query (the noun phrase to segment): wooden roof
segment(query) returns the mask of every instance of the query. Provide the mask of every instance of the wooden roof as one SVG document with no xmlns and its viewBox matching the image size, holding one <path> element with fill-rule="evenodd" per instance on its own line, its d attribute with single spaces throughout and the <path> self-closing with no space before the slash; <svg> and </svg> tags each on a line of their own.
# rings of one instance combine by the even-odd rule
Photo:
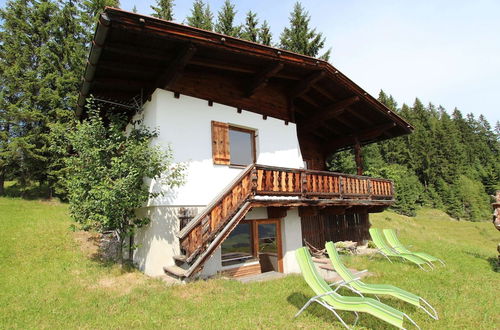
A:
<svg viewBox="0 0 500 330">
<path fill-rule="evenodd" d="M 299 135 L 309 137 L 329 152 L 352 146 L 356 140 L 363 144 L 410 133 L 413 128 L 404 120 L 367 93 L 329 63 L 318 59 L 188 26 L 107 7 L 100 17 L 89 56 L 76 112 L 81 115 L 86 98 L 90 95 L 122 104 L 128 104 L 149 98 L 156 88 L 160 88 L 296 123 Z"/>
</svg>

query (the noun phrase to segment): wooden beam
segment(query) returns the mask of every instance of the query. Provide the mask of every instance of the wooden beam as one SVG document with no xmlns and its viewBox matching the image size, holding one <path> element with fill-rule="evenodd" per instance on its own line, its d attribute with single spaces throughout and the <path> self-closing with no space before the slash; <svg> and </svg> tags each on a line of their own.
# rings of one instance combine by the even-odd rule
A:
<svg viewBox="0 0 500 330">
<path fill-rule="evenodd" d="M 269 219 L 285 218 L 286 217 L 288 208 L 286 207 L 267 207 L 267 215 Z"/>
<path fill-rule="evenodd" d="M 361 145 L 359 140 L 356 136 L 355 141 L 354 149 L 355 153 L 355 161 L 357 168 L 357 175 L 363 175 L 363 162 L 361 152 Z"/>
<path fill-rule="evenodd" d="M 97 84 L 101 86 L 101 88 L 105 88 L 109 87 L 109 89 L 118 90 L 126 90 L 124 91 L 133 90 L 140 91 L 142 87 L 142 89 L 152 88 L 152 85 L 150 81 L 142 80 L 129 79 L 117 78 L 96 78 L 91 84 Z"/>
<path fill-rule="evenodd" d="M 196 51 L 196 47 L 192 44 L 188 44 L 183 47 L 177 55 L 168 65 L 165 70 L 158 78 L 155 85 L 159 88 L 166 89 L 172 86 L 181 75 L 184 70 L 184 68 L 192 57 Z"/>
<path fill-rule="evenodd" d="M 352 109 L 346 109 L 348 113 L 352 115 L 361 121 L 366 124 L 371 124 L 371 121 L 367 119 L 367 118 L 356 111 Z"/>
<path fill-rule="evenodd" d="M 344 112 L 345 109 L 351 105 L 359 101 L 359 96 L 353 96 L 331 104 L 316 114 L 307 119 L 300 125 L 302 129 L 307 130 L 311 130 L 318 126 L 323 125 L 327 121 L 338 116 L 339 115 Z"/>
<path fill-rule="evenodd" d="M 275 62 L 265 68 L 258 73 L 257 74 L 249 85 L 246 91 L 245 96 L 250 97 L 256 93 L 260 89 L 267 85 L 269 79 L 274 76 L 284 68 L 284 64 L 280 62 Z"/>
<path fill-rule="evenodd" d="M 146 48 L 142 46 L 137 46 L 118 43 L 108 43 L 104 45 L 104 50 L 114 53 L 143 59 L 147 59 L 160 61 L 165 60 L 166 56 L 164 52 L 161 52 L 156 49 L 150 48 Z"/>
<path fill-rule="evenodd" d="M 315 71 L 304 79 L 299 82 L 295 87 L 294 86 L 289 94 L 289 98 L 293 99 L 300 96 L 308 91 L 314 84 L 325 76 L 325 72 L 323 71 Z"/>
<path fill-rule="evenodd" d="M 328 151 L 332 151 L 344 146 L 353 145 L 356 143 L 357 138 L 361 144 L 365 140 L 370 140 L 375 138 L 379 136 L 388 130 L 396 126 L 396 123 L 392 122 L 361 130 L 347 136 L 339 137 L 328 146 Z"/>
</svg>

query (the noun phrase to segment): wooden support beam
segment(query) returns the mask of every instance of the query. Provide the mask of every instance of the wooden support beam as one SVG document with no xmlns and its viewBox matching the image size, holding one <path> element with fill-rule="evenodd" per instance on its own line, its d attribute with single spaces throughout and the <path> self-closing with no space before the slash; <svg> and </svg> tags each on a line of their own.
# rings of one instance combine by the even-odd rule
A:
<svg viewBox="0 0 500 330">
<path fill-rule="evenodd" d="M 351 130 L 356 130 L 357 127 L 359 127 L 355 124 L 353 124 L 346 120 L 346 119 L 339 116 L 338 116 L 333 119 L 339 122 L 346 127 L 347 127 Z"/>
<path fill-rule="evenodd" d="M 316 71 L 311 74 L 304 79 L 299 82 L 291 91 L 289 94 L 290 99 L 293 99 L 300 96 L 305 93 L 317 82 L 325 76 L 325 72 L 323 71 Z"/>
<path fill-rule="evenodd" d="M 274 76 L 280 71 L 281 71 L 285 64 L 279 62 L 275 62 L 265 68 L 256 75 L 253 80 L 249 85 L 245 93 L 245 97 L 250 97 L 256 93 L 260 89 L 266 86 L 270 78 Z"/>
<path fill-rule="evenodd" d="M 316 114 L 312 116 L 300 124 L 301 128 L 305 130 L 311 130 L 323 124 L 327 121 L 338 116 L 339 115 L 344 112 L 345 109 L 351 105 L 359 101 L 359 96 L 353 96 L 337 102 L 333 103 L 322 110 Z"/>
<path fill-rule="evenodd" d="M 295 113 L 296 107 L 292 99 L 288 99 L 288 113 L 289 121 L 294 122 L 295 122 Z"/>
<path fill-rule="evenodd" d="M 191 44 L 187 44 L 181 49 L 177 55 L 167 66 L 165 70 L 158 78 L 155 85 L 157 88 L 167 89 L 172 86 L 181 75 L 185 67 L 196 51 L 196 47 Z"/>
<path fill-rule="evenodd" d="M 392 122 L 377 126 L 368 128 L 364 130 L 360 130 L 349 135 L 337 138 L 332 143 L 328 145 L 328 151 L 333 151 L 339 148 L 346 146 L 353 145 L 356 143 L 356 139 L 361 143 L 365 140 L 370 140 L 375 138 L 379 136 L 388 130 L 396 126 L 396 123 Z"/>
<path fill-rule="evenodd" d="M 100 86 L 105 89 L 109 87 L 110 90 L 117 90 L 130 91 L 128 90 L 140 91 L 142 87 L 145 89 L 153 87 L 152 86 L 151 82 L 143 80 L 128 79 L 118 78 L 98 78 L 93 81 L 92 84 L 96 84 Z"/>
<path fill-rule="evenodd" d="M 352 115 L 361 121 L 366 124 L 371 124 L 371 121 L 367 119 L 367 118 L 356 111 L 352 109 L 346 109 L 348 113 Z"/>
<path fill-rule="evenodd" d="M 268 218 L 273 219 L 281 218 L 285 218 L 287 214 L 288 207 L 267 207 L 267 214 Z"/>
<path fill-rule="evenodd" d="M 359 140 L 356 136 L 355 141 L 354 149 L 355 153 L 355 160 L 357 168 L 357 175 L 363 175 L 363 162 L 361 152 L 362 152 L 361 147 L 361 145 Z"/>
<path fill-rule="evenodd" d="M 167 56 L 163 53 L 159 52 L 158 49 L 146 48 L 142 46 L 138 46 L 130 45 L 119 43 L 109 43 L 104 45 L 104 49 L 105 51 L 114 53 L 143 59 L 147 59 L 160 61 L 164 61 Z"/>
</svg>

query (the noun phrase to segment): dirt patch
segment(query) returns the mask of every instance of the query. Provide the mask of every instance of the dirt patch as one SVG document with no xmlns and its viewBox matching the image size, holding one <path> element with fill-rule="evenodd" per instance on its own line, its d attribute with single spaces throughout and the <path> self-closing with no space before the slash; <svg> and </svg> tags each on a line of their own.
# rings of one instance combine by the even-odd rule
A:
<svg viewBox="0 0 500 330">
<path fill-rule="evenodd" d="M 218 295 L 224 293 L 224 288 L 216 281 L 210 281 L 199 281 L 185 285 L 181 286 L 177 286 L 173 292 L 174 296 L 181 299 L 188 299 L 196 302 L 201 301 L 208 296 Z"/>
<path fill-rule="evenodd" d="M 147 281 L 147 277 L 140 273 L 136 272 L 132 272 L 114 276 L 110 276 L 104 277 L 100 279 L 94 284 L 89 287 L 92 289 L 99 289 L 104 290 L 111 291 L 116 294 L 123 295 L 130 293 L 133 289 L 143 284 Z"/>
<path fill-rule="evenodd" d="M 104 262 L 117 262 L 119 258 L 118 256 L 119 250 L 119 244 L 118 240 L 112 233 L 102 234 L 94 232 L 78 231 L 74 233 L 74 237 L 84 255 L 94 260 Z"/>
<path fill-rule="evenodd" d="M 78 244 L 80 248 L 84 255 L 90 258 L 94 258 L 98 257 L 99 253 L 99 243 L 101 238 L 101 234 L 83 231 L 78 231 L 73 234 L 75 240 Z"/>
</svg>

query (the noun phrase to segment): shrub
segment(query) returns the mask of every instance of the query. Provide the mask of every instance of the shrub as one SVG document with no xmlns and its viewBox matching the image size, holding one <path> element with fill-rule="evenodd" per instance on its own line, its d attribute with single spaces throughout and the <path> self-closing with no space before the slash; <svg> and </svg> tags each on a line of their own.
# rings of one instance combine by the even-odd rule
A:
<svg viewBox="0 0 500 330">
<path fill-rule="evenodd" d="M 88 118 L 77 125 L 74 131 L 70 133 L 69 138 L 74 154 L 66 160 L 66 176 L 65 185 L 67 189 L 71 215 L 73 219 L 81 225 L 84 230 L 95 230 L 99 232 L 116 231 L 121 246 L 119 258 L 123 263 L 123 248 L 127 237 L 133 235 L 135 229 L 148 223 L 150 219 L 137 217 L 134 211 L 159 193 L 152 193 L 144 183 L 144 178 L 154 178 L 171 187 L 182 185 L 184 165 L 172 165 L 172 154 L 170 150 L 164 151 L 157 147 L 151 146 L 151 140 L 157 134 L 136 122 L 127 128 L 128 121 L 122 116 L 101 117 L 98 109 L 90 105 L 88 111 Z"/>
</svg>

